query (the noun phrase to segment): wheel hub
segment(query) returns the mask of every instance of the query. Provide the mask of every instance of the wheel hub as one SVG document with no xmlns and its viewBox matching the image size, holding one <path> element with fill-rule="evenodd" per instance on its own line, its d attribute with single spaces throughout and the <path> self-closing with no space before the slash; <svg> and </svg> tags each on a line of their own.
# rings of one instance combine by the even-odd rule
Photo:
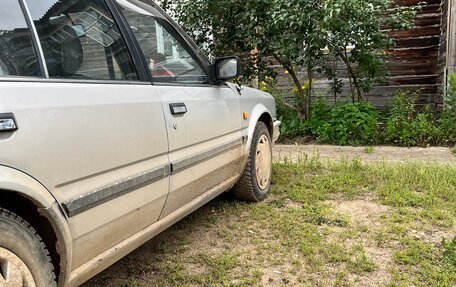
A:
<svg viewBox="0 0 456 287">
<path fill-rule="evenodd" d="M 259 187 L 262 191 L 267 188 L 270 180 L 271 174 L 272 157 L 271 152 L 271 146 L 269 138 L 263 134 L 260 138 L 257 145 L 256 152 L 256 179 Z"/>
<path fill-rule="evenodd" d="M 5 287 L 36 287 L 33 277 L 30 271 L 25 263 L 17 256 L 13 253 L 6 249 L 0 247 L 0 286 Z"/>
</svg>

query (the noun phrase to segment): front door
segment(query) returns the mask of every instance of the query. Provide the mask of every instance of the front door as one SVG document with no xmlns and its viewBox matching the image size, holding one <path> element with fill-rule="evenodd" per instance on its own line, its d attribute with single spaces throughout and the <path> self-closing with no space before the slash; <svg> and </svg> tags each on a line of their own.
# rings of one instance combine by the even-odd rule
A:
<svg viewBox="0 0 456 287">
<path fill-rule="evenodd" d="M 169 156 L 172 169 L 169 194 L 162 217 L 166 216 L 187 203 L 204 194 L 226 180 L 239 174 L 239 165 L 242 152 L 241 126 L 242 120 L 239 94 L 226 85 L 212 86 L 208 84 L 209 80 L 206 67 L 198 59 L 195 52 L 186 42 L 173 24 L 162 14 L 144 1 L 133 1 L 117 0 L 142 50 L 150 69 L 150 73 L 153 80 L 153 89 L 162 100 L 169 141 Z"/>
</svg>

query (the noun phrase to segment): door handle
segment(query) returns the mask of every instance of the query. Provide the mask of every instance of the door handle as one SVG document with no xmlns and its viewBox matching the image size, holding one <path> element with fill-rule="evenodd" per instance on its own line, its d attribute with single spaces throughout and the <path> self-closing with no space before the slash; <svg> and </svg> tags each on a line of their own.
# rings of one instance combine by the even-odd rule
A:
<svg viewBox="0 0 456 287">
<path fill-rule="evenodd" d="M 187 108 L 185 104 L 186 103 L 172 103 L 168 106 L 170 106 L 171 114 L 174 115 L 181 115 L 187 113 Z"/>
<path fill-rule="evenodd" d="M 18 128 L 14 115 L 15 114 L 9 113 L 0 113 L 0 131 L 1 133 L 6 132 L 13 132 L 17 130 Z"/>
</svg>

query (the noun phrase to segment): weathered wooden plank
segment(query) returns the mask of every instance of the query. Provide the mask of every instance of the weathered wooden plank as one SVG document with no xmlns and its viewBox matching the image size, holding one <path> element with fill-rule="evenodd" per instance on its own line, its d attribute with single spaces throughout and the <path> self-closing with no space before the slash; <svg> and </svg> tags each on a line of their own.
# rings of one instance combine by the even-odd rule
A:
<svg viewBox="0 0 456 287">
<path fill-rule="evenodd" d="M 428 14 L 417 16 L 414 21 L 415 25 L 418 26 L 427 26 L 440 25 L 441 20 L 441 16 L 440 13 L 431 13 L 433 14 Z"/>
<path fill-rule="evenodd" d="M 432 85 L 437 83 L 437 79 L 438 75 L 436 74 L 434 75 L 412 76 L 404 75 L 406 76 L 397 76 L 389 77 L 388 80 L 389 85 Z"/>
<path fill-rule="evenodd" d="M 388 55 L 393 58 L 410 59 L 433 59 L 437 57 L 438 51 L 438 47 L 432 46 L 434 47 L 428 47 L 412 49 L 392 49 L 388 51 L 387 52 Z"/>
<path fill-rule="evenodd" d="M 387 64 L 388 69 L 390 76 L 413 75 L 429 75 L 435 73 L 436 69 L 436 65 L 435 63 L 431 64 L 424 62 L 425 63 L 417 62 L 408 63 L 406 62 L 399 62 L 397 63 L 391 63 Z"/>
<path fill-rule="evenodd" d="M 440 30 L 440 25 L 436 25 L 432 26 L 416 27 L 411 29 L 405 30 L 397 30 L 389 31 L 388 33 L 390 37 L 395 38 L 409 38 L 414 37 L 431 36 L 440 35 L 441 31 Z"/>
<path fill-rule="evenodd" d="M 432 36 L 426 37 L 422 37 L 404 38 L 394 39 L 395 43 L 393 48 L 408 48 L 419 47 L 438 46 L 440 43 L 440 36 L 434 35 Z"/>
<path fill-rule="evenodd" d="M 423 2 L 425 2 L 421 0 L 393 0 L 393 2 L 395 5 L 404 6 L 415 6 Z M 426 2 L 425 0 L 426 6 L 435 5 L 439 5 L 441 4 L 441 0 L 427 0 Z"/>
<path fill-rule="evenodd" d="M 421 10 L 417 11 L 417 15 L 430 14 L 435 13 L 439 13 L 441 12 L 441 8 L 440 4 L 434 4 L 432 5 L 427 5 L 423 7 L 422 8 Z"/>
</svg>

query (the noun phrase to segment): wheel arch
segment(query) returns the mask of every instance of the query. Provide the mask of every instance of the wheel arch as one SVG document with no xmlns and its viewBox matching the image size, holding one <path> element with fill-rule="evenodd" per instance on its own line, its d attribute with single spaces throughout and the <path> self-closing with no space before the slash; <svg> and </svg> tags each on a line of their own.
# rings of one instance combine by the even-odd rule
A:
<svg viewBox="0 0 456 287">
<path fill-rule="evenodd" d="M 37 232 L 42 239 L 48 250 L 52 259 L 59 286 L 62 286 L 69 274 L 71 268 L 69 263 L 72 255 L 72 248 L 71 233 L 65 217 L 59 205 L 49 191 L 37 181 L 28 175 L 22 172 L 12 168 L 0 165 L 0 207 L 7 209 L 19 216 L 30 224 Z"/>
<path fill-rule="evenodd" d="M 264 122 L 267 127 L 269 131 L 271 138 L 274 136 L 274 126 L 272 116 L 268 113 L 263 113 L 258 120 L 258 122 Z"/>
<path fill-rule="evenodd" d="M 253 135 L 254 134 L 257 123 L 261 121 L 262 122 L 266 125 L 270 133 L 272 139 L 274 135 L 274 129 L 273 118 L 270 111 L 262 104 L 257 104 L 252 111 L 250 116 L 250 120 L 248 130 L 248 139 L 246 147 L 246 151 L 249 151 L 252 143 Z"/>
</svg>

